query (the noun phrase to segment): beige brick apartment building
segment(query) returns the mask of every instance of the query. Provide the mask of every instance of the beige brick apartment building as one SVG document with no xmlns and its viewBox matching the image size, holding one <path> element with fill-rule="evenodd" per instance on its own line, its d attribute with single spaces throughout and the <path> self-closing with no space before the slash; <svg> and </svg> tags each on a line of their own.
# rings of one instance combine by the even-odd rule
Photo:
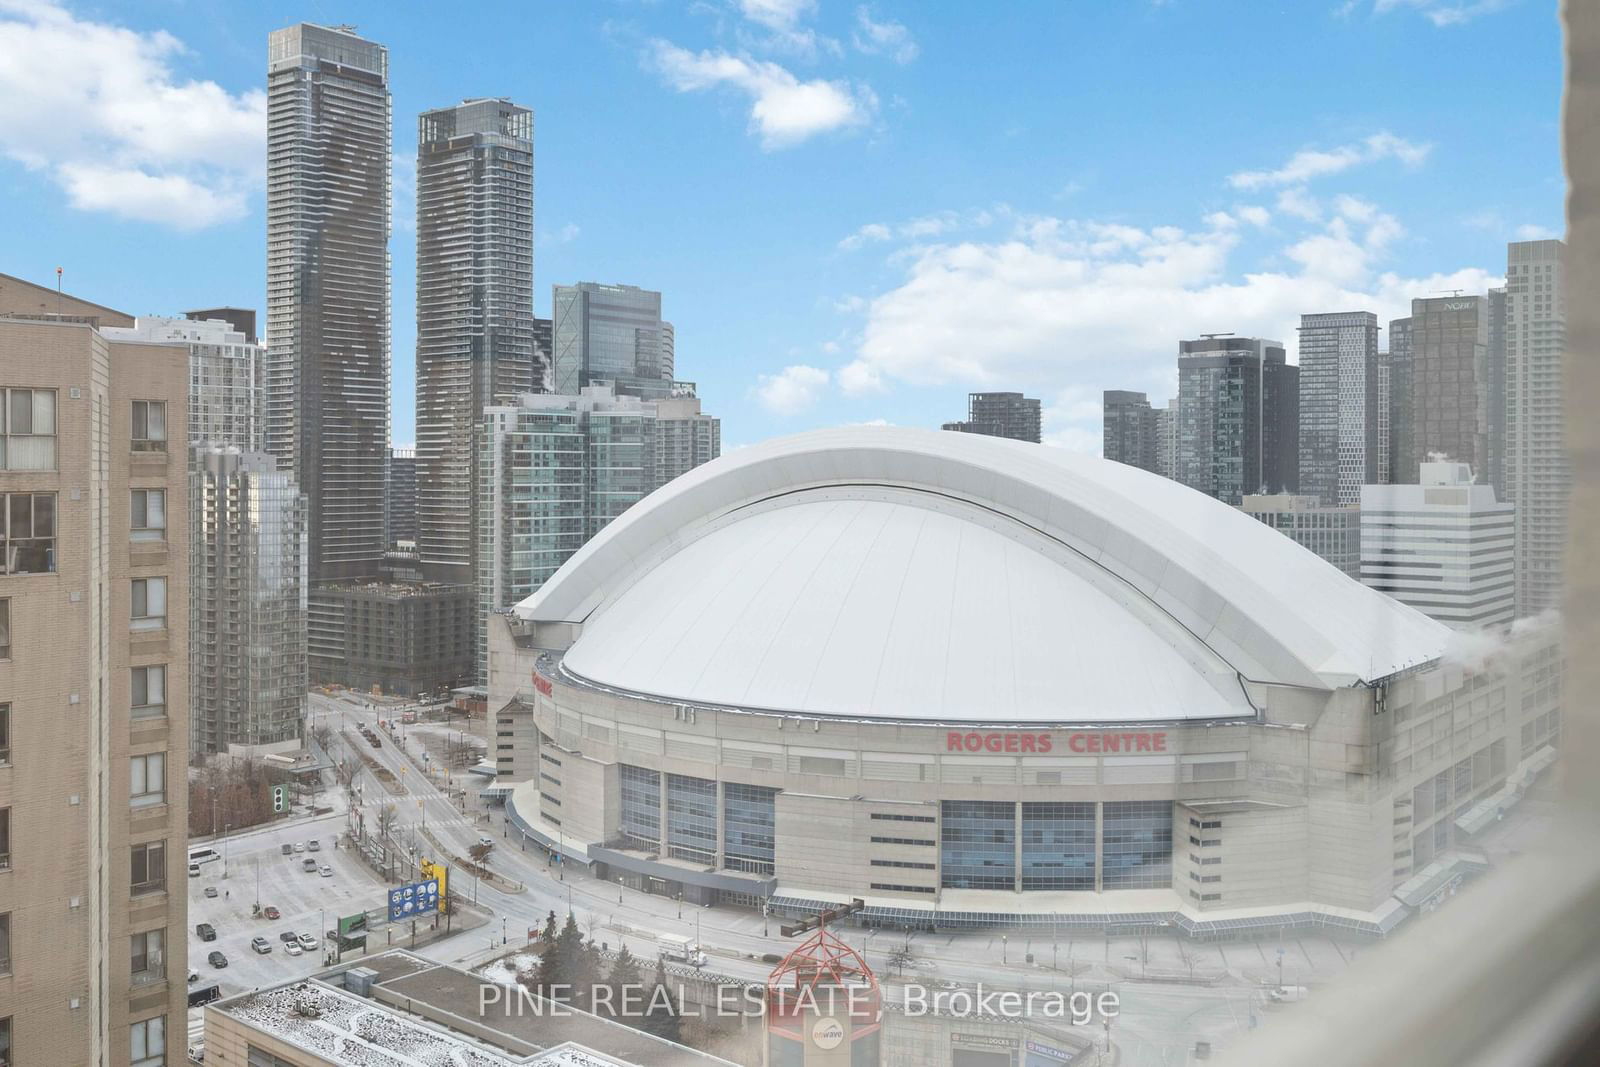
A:
<svg viewBox="0 0 1600 1067">
<path fill-rule="evenodd" d="M 0 277 L 0 576 L 0 1047 L 4 1063 L 118 1065 L 179 1062 L 185 1034 L 186 969 L 187 559 L 184 436 L 188 353 L 180 346 L 109 342 L 96 327 L 132 321 L 124 315 Z"/>
</svg>

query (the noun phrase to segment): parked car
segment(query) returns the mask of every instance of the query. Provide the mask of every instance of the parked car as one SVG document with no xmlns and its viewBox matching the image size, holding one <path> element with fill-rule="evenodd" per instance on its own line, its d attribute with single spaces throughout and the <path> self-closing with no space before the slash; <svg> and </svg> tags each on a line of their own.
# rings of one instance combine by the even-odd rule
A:
<svg viewBox="0 0 1600 1067">
<path fill-rule="evenodd" d="M 318 947 L 318 940 L 314 935 L 306 934 L 302 934 L 298 936 L 297 941 L 301 948 L 305 950 L 311 950 Z"/>
<path fill-rule="evenodd" d="M 252 939 L 251 948 L 256 952 L 260 954 L 268 954 L 272 951 L 272 947 L 269 941 L 263 936 L 258 936 Z"/>
<path fill-rule="evenodd" d="M 190 862 L 188 866 L 188 877 L 199 877 L 201 873 L 201 864 L 198 862 Z"/>
<path fill-rule="evenodd" d="M 319 867 L 319 873 L 321 877 L 327 878 L 331 878 L 334 873 L 330 865 L 324 864 Z"/>
<path fill-rule="evenodd" d="M 287 955 L 292 956 L 299 956 L 303 954 L 303 950 L 296 941 L 290 941 L 285 944 L 284 948 Z"/>
<path fill-rule="evenodd" d="M 320 841 L 317 839 L 312 839 L 307 842 L 307 851 L 314 852 L 320 851 Z"/>
<path fill-rule="evenodd" d="M 315 872 L 318 868 L 318 864 L 316 859 L 309 857 L 304 857 L 302 865 L 303 870 L 307 872 Z"/>
<path fill-rule="evenodd" d="M 281 853 L 284 855 L 291 855 L 294 851 L 294 847 L 292 843 L 288 842 L 284 842 L 281 846 Z"/>
<path fill-rule="evenodd" d="M 297 934 L 291 930 L 287 930 L 280 932 L 278 936 L 281 941 L 286 943 L 297 940 Z"/>
<path fill-rule="evenodd" d="M 217 936 L 216 932 L 212 924 L 203 922 L 196 925 L 196 932 L 202 941 L 209 942 L 216 940 Z"/>
<path fill-rule="evenodd" d="M 188 973 L 187 981 L 192 984 L 199 980 L 199 972 L 191 969 Z"/>
<path fill-rule="evenodd" d="M 228 965 L 228 961 L 225 955 L 219 951 L 211 951 L 207 957 L 208 963 L 214 968 L 226 968 Z"/>
<path fill-rule="evenodd" d="M 269 920 L 278 920 L 281 916 L 280 910 L 273 906 L 269 905 L 263 909 L 263 916 Z"/>
<path fill-rule="evenodd" d="M 306 848 L 305 842 L 295 842 L 293 845 L 293 851 L 297 853 L 304 852 Z"/>
<path fill-rule="evenodd" d="M 204 892 L 204 896 L 208 898 L 216 898 L 219 894 L 217 887 L 213 885 L 205 887 Z"/>
</svg>

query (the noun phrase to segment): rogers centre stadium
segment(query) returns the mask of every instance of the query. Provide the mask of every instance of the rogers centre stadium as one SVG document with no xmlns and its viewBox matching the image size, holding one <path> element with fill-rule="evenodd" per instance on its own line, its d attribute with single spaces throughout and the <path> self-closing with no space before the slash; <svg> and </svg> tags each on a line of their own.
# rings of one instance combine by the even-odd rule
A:
<svg viewBox="0 0 1600 1067">
<path fill-rule="evenodd" d="M 1561 654 L 1553 626 L 1465 637 L 1354 580 L 1258 520 L 1166 478 L 1114 462 L 978 435 L 877 427 L 811 432 L 741 449 L 678 478 L 609 524 L 529 599 L 488 622 L 490 711 L 510 832 L 612 881 L 697 903 L 733 903 L 793 915 L 860 897 L 861 921 L 929 928 L 1046 924 L 1060 931 L 1166 924 L 1200 937 L 1315 924 L 1381 936 L 1486 863 L 1474 840 L 1555 756 Z"/>
</svg>

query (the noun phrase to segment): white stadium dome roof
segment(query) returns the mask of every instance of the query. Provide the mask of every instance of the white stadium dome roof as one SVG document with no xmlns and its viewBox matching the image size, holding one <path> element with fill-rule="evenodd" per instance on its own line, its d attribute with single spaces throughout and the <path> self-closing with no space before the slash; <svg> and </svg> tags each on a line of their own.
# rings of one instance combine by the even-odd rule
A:
<svg viewBox="0 0 1600 1067">
<path fill-rule="evenodd" d="M 1240 680 L 1327 690 L 1377 679 L 1440 657 L 1450 631 L 1444 625 L 1354 581 L 1274 529 L 1197 491 L 1133 467 L 1036 445 L 952 432 L 864 427 L 811 432 L 743 448 L 680 477 L 628 510 L 581 549 L 514 614 L 535 622 L 577 624 L 580 632 L 561 662 L 564 671 L 592 684 L 675 701 L 812 715 L 936 722 L 1083 723 L 1238 718 L 1255 714 Z"/>
</svg>

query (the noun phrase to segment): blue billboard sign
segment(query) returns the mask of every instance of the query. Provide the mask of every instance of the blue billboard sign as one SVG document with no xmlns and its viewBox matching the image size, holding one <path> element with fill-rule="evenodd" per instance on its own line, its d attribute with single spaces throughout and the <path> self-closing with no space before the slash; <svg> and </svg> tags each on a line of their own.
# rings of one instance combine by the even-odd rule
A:
<svg viewBox="0 0 1600 1067">
<path fill-rule="evenodd" d="M 388 891 L 388 916 L 390 921 L 399 921 L 437 912 L 439 901 L 439 885 L 437 879 L 430 879 L 393 888 Z"/>
</svg>

